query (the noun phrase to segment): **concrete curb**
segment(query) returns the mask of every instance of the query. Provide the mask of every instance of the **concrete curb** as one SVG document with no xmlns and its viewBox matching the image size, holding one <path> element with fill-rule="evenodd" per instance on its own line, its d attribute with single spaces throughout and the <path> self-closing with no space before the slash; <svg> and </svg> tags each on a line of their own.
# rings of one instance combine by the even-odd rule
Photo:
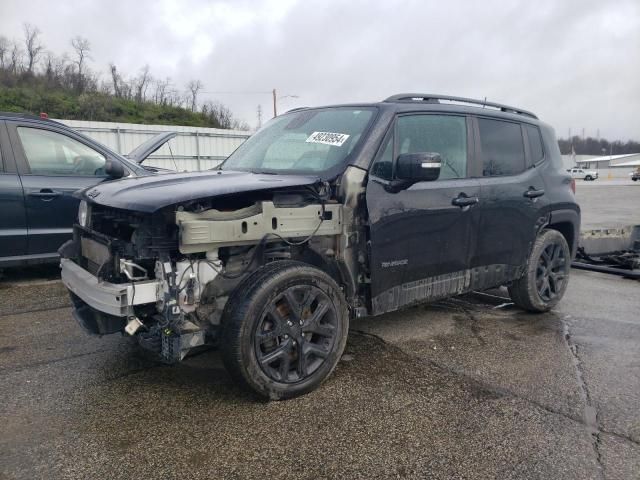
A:
<svg viewBox="0 0 640 480">
<path fill-rule="evenodd" d="M 640 251 L 640 225 L 631 225 L 620 228 L 606 229 L 601 229 L 582 231 L 580 235 L 579 246 L 583 248 L 586 254 L 593 255 L 600 255 L 623 250 L 636 250 Z"/>
</svg>

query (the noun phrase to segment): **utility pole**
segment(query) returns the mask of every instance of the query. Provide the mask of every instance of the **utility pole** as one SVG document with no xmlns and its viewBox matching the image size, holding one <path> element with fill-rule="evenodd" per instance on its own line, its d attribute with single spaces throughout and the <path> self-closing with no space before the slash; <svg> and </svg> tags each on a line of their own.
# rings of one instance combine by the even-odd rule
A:
<svg viewBox="0 0 640 480">
<path fill-rule="evenodd" d="M 282 99 L 289 98 L 299 98 L 298 95 L 286 94 L 288 95 L 283 95 L 279 97 L 277 96 L 277 92 L 275 88 L 272 90 L 273 104 L 273 116 L 276 117 L 277 115 L 277 102 L 278 98 Z"/>
<path fill-rule="evenodd" d="M 272 91 L 273 101 L 273 116 L 276 117 L 277 115 L 277 95 L 275 87 Z"/>
<path fill-rule="evenodd" d="M 262 125 L 262 110 L 261 105 L 258 105 L 257 108 L 257 129 L 260 129 Z"/>
</svg>

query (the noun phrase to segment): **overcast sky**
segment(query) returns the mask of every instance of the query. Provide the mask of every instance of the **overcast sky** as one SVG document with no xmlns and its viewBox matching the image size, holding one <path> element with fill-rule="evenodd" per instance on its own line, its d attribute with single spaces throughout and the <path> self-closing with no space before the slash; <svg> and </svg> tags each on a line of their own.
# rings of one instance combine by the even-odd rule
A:
<svg viewBox="0 0 640 480">
<path fill-rule="evenodd" d="M 300 98 L 281 98 L 280 109 L 345 102 L 376 101 L 398 92 L 423 92 L 482 98 L 530 109 L 556 128 L 558 136 L 566 137 L 570 127 L 573 134 L 597 135 L 611 139 L 640 139 L 640 0 L 416 1 L 311 1 L 307 0 L 249 1 L 60 1 L 0 0 L 0 35 L 20 40 L 24 21 L 37 25 L 46 48 L 58 53 L 71 50 L 69 42 L 75 34 L 88 38 L 92 47 L 91 67 L 106 77 L 109 63 L 113 61 L 126 76 L 134 75 L 147 63 L 155 77 L 171 77 L 175 86 L 183 90 L 188 79 L 201 79 L 207 92 L 226 92 L 201 94 L 201 100 L 216 99 L 229 106 L 238 117 L 255 127 L 257 106 L 261 103 L 266 121 L 271 115 L 271 98 L 269 92 L 275 87 L 281 95 L 296 95 Z"/>
</svg>

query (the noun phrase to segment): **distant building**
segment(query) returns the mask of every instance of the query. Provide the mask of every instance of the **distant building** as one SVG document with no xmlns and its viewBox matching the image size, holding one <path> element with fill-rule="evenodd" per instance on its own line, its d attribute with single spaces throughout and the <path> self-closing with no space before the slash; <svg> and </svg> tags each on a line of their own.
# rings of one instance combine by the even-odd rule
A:
<svg viewBox="0 0 640 480">
<path fill-rule="evenodd" d="M 640 165 L 640 153 L 632 153 L 634 154 L 610 155 L 600 156 L 589 158 L 585 158 L 580 160 L 576 160 L 577 164 L 585 168 L 611 168 L 635 166 Z"/>
<path fill-rule="evenodd" d="M 576 166 L 584 168 L 598 170 L 600 174 L 599 178 L 627 178 L 629 173 L 635 168 L 640 167 L 640 153 L 631 153 L 633 154 L 609 155 L 600 156 L 578 155 L 574 157 L 571 155 L 562 155 L 564 165 L 566 169 Z"/>
</svg>

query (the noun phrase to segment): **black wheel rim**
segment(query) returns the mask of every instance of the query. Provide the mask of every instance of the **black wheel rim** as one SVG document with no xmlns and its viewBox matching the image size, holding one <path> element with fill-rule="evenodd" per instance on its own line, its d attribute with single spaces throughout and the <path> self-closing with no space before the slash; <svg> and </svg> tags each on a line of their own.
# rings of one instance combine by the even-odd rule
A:
<svg viewBox="0 0 640 480">
<path fill-rule="evenodd" d="M 283 383 L 294 383 L 302 381 L 314 374 L 323 364 L 331 352 L 338 331 L 338 318 L 333 303 L 327 295 L 317 287 L 304 285 L 290 287 L 280 294 L 265 308 L 258 323 L 254 337 L 255 354 L 259 365 L 266 375 L 276 381 Z"/>
<path fill-rule="evenodd" d="M 539 296 L 543 301 L 548 302 L 552 300 L 562 292 L 566 278 L 567 261 L 564 250 L 560 244 L 553 243 L 546 246 L 541 253 L 537 266 L 536 275 L 536 285 Z"/>
</svg>

